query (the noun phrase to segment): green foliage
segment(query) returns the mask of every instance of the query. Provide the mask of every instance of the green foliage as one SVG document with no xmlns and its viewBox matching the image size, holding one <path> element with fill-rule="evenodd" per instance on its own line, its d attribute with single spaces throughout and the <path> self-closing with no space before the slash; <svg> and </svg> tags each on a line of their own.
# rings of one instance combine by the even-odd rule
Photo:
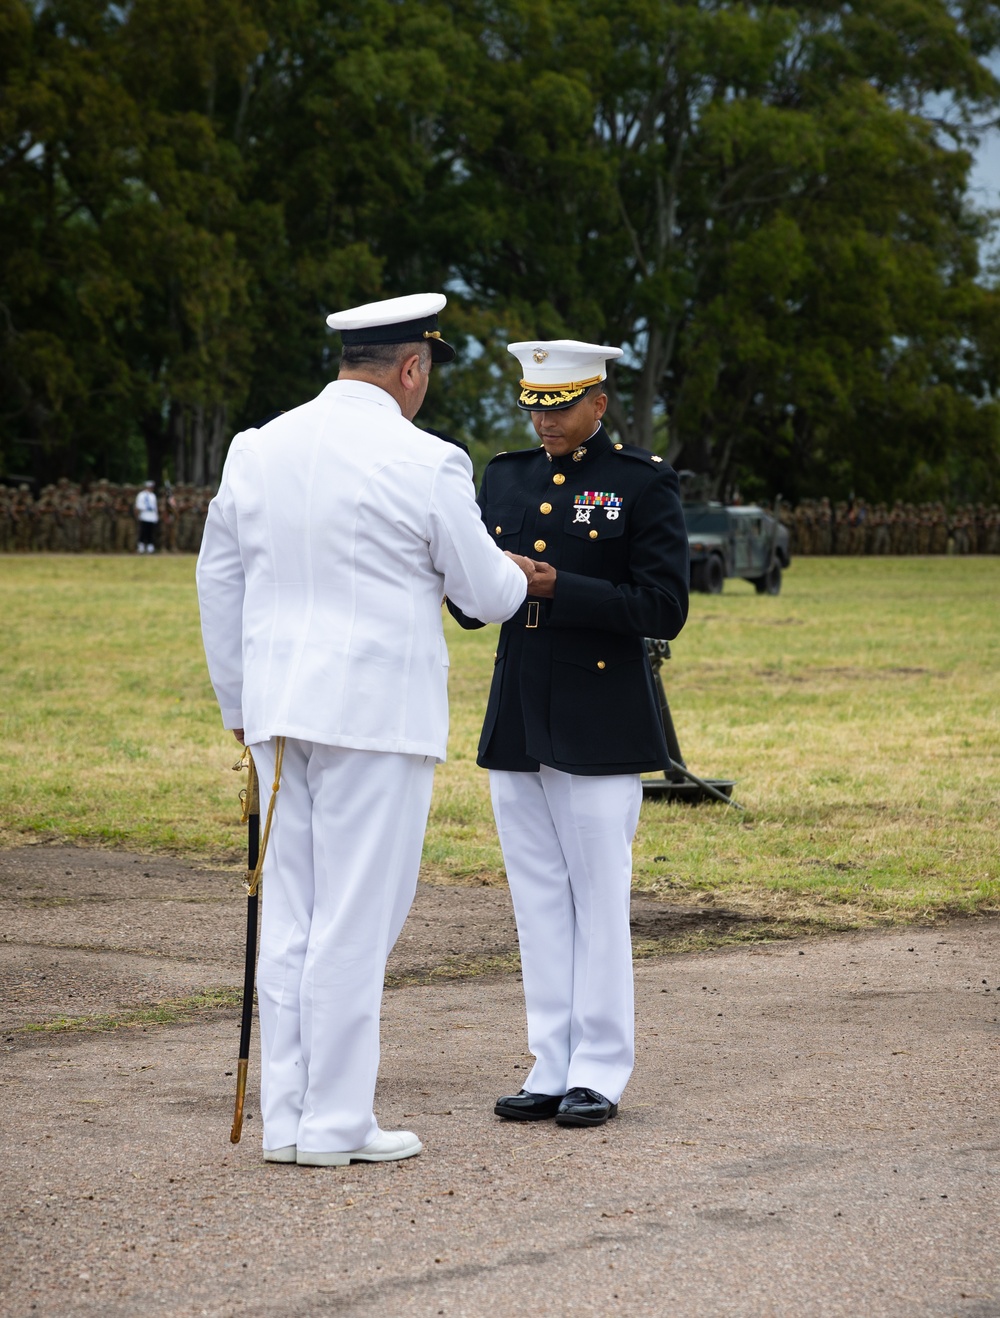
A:
<svg viewBox="0 0 1000 1318">
<path fill-rule="evenodd" d="M 833 495 L 996 497 L 1000 451 L 998 294 L 977 266 L 990 221 L 974 211 L 967 184 L 976 124 L 995 116 L 1000 90 L 989 64 L 1000 43 L 1000 11 L 985 0 L 864 0 L 848 5 L 666 0 L 136 0 L 116 6 L 98 0 L 0 1 L 0 474 L 137 476 L 136 453 L 154 477 L 213 480 L 232 431 L 311 396 L 336 369 L 322 317 L 333 307 L 421 288 L 449 288 L 448 330 L 464 350 L 462 363 L 438 375 L 422 421 L 463 437 L 479 460 L 526 437 L 513 404 L 509 338 L 566 335 L 623 344 L 609 415 L 622 435 L 726 483 L 794 498 L 823 489 Z"/>
<path fill-rule="evenodd" d="M 454 247 L 472 246 L 458 267 L 477 299 L 507 309 L 534 333 L 604 337 L 627 348 L 609 413 L 622 435 L 716 478 L 797 496 L 815 490 L 906 493 L 933 471 L 934 494 L 996 491 L 999 415 L 980 371 L 987 290 L 977 281 L 977 247 L 987 228 L 967 200 L 969 116 L 995 107 L 998 87 L 983 58 L 999 36 L 995 7 L 939 2 L 741 6 L 707 3 L 622 3 L 551 4 L 522 12 L 489 41 L 484 30 L 473 78 L 476 98 L 494 109 L 491 135 L 469 140 L 457 115 L 447 125 L 466 170 L 454 178 L 446 208 Z M 947 103 L 951 129 L 932 123 L 930 107 Z M 573 113 L 590 116 L 586 133 Z"/>
</svg>

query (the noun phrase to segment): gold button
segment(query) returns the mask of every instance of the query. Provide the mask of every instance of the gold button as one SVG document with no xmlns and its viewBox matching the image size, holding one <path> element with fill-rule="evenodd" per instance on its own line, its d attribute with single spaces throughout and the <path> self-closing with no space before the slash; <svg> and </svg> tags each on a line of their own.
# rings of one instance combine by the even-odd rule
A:
<svg viewBox="0 0 1000 1318">
<path fill-rule="evenodd" d="M 560 485 L 564 483 L 566 478 L 564 474 L 560 473 L 556 473 L 553 477 L 553 483 Z"/>
<path fill-rule="evenodd" d="M 494 661 L 496 661 L 498 652 L 494 652 L 493 657 Z"/>
<path fill-rule="evenodd" d="M 495 526 L 495 532 L 496 534 L 500 534 L 502 529 L 500 525 Z"/>
<path fill-rule="evenodd" d="M 552 510 L 552 505 L 547 502 L 543 502 L 540 506 L 540 513 L 548 515 Z"/>
<path fill-rule="evenodd" d="M 546 550 L 546 543 L 543 539 L 539 539 L 534 542 L 534 549 L 539 552 Z"/>
<path fill-rule="evenodd" d="M 619 450 L 620 451 L 623 447 L 623 445 L 619 442 L 620 443 L 615 443 L 614 446 L 615 450 Z"/>
<path fill-rule="evenodd" d="M 597 666 L 599 670 L 603 670 L 607 667 L 605 661 L 601 660 L 597 662 Z"/>
<path fill-rule="evenodd" d="M 592 529 L 589 533 L 589 538 L 594 539 L 598 538 L 598 531 Z"/>
</svg>

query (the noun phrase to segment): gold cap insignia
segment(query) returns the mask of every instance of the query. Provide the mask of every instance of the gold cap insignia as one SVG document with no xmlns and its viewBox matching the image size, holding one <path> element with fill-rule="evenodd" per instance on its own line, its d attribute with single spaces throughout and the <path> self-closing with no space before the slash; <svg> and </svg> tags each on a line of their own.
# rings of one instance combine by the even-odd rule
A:
<svg viewBox="0 0 1000 1318">
<path fill-rule="evenodd" d="M 532 357 L 535 363 L 540 364 L 546 360 L 549 355 L 548 351 L 544 349 L 538 348 L 533 351 Z"/>
</svg>

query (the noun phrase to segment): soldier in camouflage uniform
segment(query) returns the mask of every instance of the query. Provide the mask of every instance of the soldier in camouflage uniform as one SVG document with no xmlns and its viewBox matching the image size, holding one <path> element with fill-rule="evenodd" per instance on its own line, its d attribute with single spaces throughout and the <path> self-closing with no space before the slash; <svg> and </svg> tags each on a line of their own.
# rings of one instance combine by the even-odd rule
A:
<svg viewBox="0 0 1000 1318">
<path fill-rule="evenodd" d="M 930 517 L 926 504 L 920 506 L 916 521 L 916 543 L 915 552 L 919 555 L 925 555 L 929 552 L 931 529 Z"/>
<path fill-rule="evenodd" d="M 969 538 L 966 518 L 963 510 L 959 508 L 954 515 L 952 524 L 953 552 L 957 555 L 965 555 L 969 553 Z"/>
<path fill-rule="evenodd" d="M 55 486 L 47 485 L 42 490 L 34 505 L 34 517 L 30 547 L 33 552 L 48 552 L 55 549 L 55 511 L 52 497 Z"/>
<path fill-rule="evenodd" d="M 890 547 L 889 515 L 885 503 L 880 503 L 874 509 L 871 520 L 872 538 L 870 551 L 873 555 L 882 556 L 889 554 Z"/>
<path fill-rule="evenodd" d="M 942 555 L 947 553 L 948 541 L 948 519 L 943 505 L 939 502 L 933 506 L 931 517 L 930 554 Z"/>
<path fill-rule="evenodd" d="M 34 501 L 27 484 L 21 484 L 13 503 L 14 536 L 15 548 L 18 552 L 29 552 L 32 547 L 34 524 Z"/>
<path fill-rule="evenodd" d="M 984 520 L 985 530 L 985 552 L 989 554 L 1000 554 L 1000 508 L 995 503 L 986 513 Z"/>
</svg>

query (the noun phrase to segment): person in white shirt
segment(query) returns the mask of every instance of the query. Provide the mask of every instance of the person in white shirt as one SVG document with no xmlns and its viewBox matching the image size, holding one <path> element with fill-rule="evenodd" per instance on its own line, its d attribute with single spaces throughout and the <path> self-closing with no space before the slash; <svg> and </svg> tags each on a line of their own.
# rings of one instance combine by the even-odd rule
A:
<svg viewBox="0 0 1000 1318">
<path fill-rule="evenodd" d="M 420 294 L 367 305 L 327 317 L 344 341 L 340 375 L 313 400 L 234 438 L 207 520 L 196 572 L 206 657 L 225 726 L 250 747 L 264 788 L 273 781 L 277 738 L 286 738 L 281 780 L 264 868 L 258 990 L 262 1056 L 261 1096 L 264 1160 L 322 1166 L 410 1157 L 423 1147 L 413 1132 L 381 1131 L 372 1110 L 379 1053 L 379 1014 L 386 959 L 413 899 L 436 762 L 446 758 L 448 658 L 440 613 L 444 594 L 477 619 L 501 622 L 519 609 L 535 567 L 528 559 L 505 554 L 493 544 L 480 519 L 467 455 L 412 425 L 426 392 L 432 364 L 455 357 L 436 327 L 444 295 Z"/>
<path fill-rule="evenodd" d="M 134 509 L 138 524 L 138 533 L 137 553 L 154 553 L 156 528 L 159 518 L 157 498 L 155 492 L 155 481 L 147 480 L 135 497 Z"/>
</svg>

